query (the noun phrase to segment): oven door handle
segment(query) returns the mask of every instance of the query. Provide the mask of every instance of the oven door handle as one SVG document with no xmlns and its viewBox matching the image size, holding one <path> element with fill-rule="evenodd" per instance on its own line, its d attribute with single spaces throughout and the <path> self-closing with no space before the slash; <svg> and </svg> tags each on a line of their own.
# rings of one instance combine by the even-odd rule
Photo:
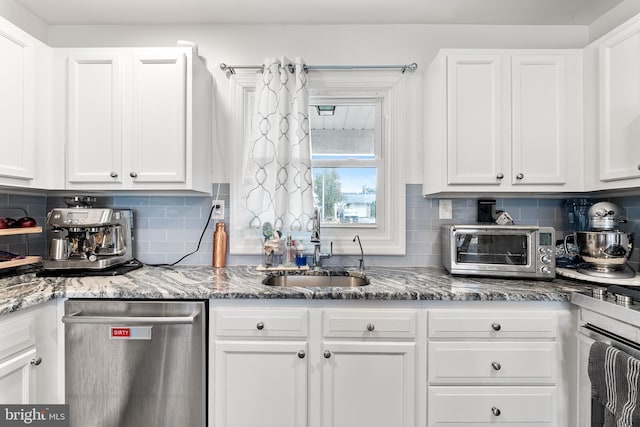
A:
<svg viewBox="0 0 640 427">
<path fill-rule="evenodd" d="M 596 341 L 602 341 L 610 343 L 614 346 L 628 353 L 637 358 L 640 356 L 640 344 L 613 333 L 594 326 L 590 324 L 587 324 L 580 326 L 580 333 Z"/>
</svg>

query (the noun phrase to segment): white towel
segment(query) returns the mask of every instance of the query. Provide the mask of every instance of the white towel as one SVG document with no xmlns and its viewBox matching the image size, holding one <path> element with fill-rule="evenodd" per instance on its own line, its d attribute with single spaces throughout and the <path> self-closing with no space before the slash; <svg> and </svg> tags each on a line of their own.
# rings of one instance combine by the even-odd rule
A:
<svg viewBox="0 0 640 427">
<path fill-rule="evenodd" d="M 595 342 L 590 349 L 588 372 L 592 387 L 592 395 L 605 407 L 605 427 L 640 427 L 640 360 L 603 342 Z"/>
</svg>

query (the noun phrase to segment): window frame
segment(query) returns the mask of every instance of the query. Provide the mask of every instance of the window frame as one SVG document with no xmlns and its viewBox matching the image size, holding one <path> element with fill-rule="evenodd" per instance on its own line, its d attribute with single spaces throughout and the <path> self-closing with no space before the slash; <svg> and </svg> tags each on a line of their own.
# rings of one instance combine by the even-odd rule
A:
<svg viewBox="0 0 640 427">
<path fill-rule="evenodd" d="M 405 160 L 405 146 L 408 135 L 407 125 L 409 110 L 407 101 L 410 97 L 407 76 L 396 71 L 351 70 L 347 71 L 311 71 L 309 96 L 311 101 L 323 98 L 338 99 L 382 99 L 382 139 L 381 154 L 384 165 L 384 176 L 379 176 L 378 180 L 385 195 L 383 208 L 377 206 L 377 226 L 358 226 L 322 227 L 321 234 L 323 250 L 329 250 L 329 243 L 333 242 L 334 255 L 359 255 L 359 246 L 352 241 L 355 234 L 360 235 L 365 255 L 404 255 L 406 251 L 406 219 Z M 229 253 L 240 255 L 259 255 L 263 250 L 258 230 L 242 230 L 238 223 L 242 185 L 242 172 L 245 155 L 245 146 L 250 128 L 247 124 L 247 99 L 255 89 L 256 73 L 239 71 L 230 77 L 231 111 L 231 142 L 230 146 L 231 164 L 239 166 L 231 168 L 230 185 L 230 228 Z M 300 236 L 307 245 L 309 237 L 307 233 Z"/>
</svg>

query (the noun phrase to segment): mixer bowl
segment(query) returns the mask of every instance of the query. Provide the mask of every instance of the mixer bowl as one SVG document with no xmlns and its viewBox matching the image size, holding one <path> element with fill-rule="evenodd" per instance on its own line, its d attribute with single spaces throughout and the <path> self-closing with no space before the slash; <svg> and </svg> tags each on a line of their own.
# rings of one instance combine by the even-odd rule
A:
<svg viewBox="0 0 640 427">
<path fill-rule="evenodd" d="M 633 249 L 632 240 L 632 233 L 627 233 L 619 231 L 585 231 L 575 233 L 575 242 L 580 251 L 580 255 L 586 262 L 597 266 L 613 268 L 619 267 L 623 267 L 626 263 Z"/>
</svg>

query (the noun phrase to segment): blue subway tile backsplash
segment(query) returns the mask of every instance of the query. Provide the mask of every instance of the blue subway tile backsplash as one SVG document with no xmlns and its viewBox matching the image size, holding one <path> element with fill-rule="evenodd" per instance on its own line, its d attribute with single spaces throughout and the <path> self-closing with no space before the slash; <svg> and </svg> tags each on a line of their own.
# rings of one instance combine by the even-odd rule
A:
<svg viewBox="0 0 640 427">
<path fill-rule="evenodd" d="M 212 199 L 225 200 L 225 218 L 229 221 L 229 184 L 213 185 L 213 192 L 218 195 L 212 197 L 186 196 L 99 196 L 97 205 L 121 208 L 130 208 L 134 210 L 135 256 L 146 264 L 169 264 L 196 250 L 201 235 L 202 240 L 198 251 L 181 261 L 181 265 L 211 265 L 213 219 L 204 230 L 211 209 Z M 443 224 L 477 222 L 477 198 L 452 198 L 453 220 L 439 220 L 439 198 L 422 198 L 421 185 L 410 184 L 406 186 L 406 256 L 367 256 L 367 264 L 381 266 L 440 266 L 440 229 Z M 538 198 L 537 197 L 496 199 L 496 209 L 509 212 L 516 224 L 530 224 L 556 227 L 558 238 L 562 238 L 569 227 L 563 199 Z M 46 212 L 55 207 L 65 206 L 61 197 L 32 196 L 0 194 L 0 216 L 23 216 L 4 209 L 9 206 L 21 206 L 45 228 Z M 629 223 L 621 225 L 621 230 L 640 235 L 640 196 L 613 197 L 609 199 L 600 195 L 597 200 L 609 200 L 624 208 Z M 46 232 L 41 235 L 27 236 L 30 254 L 46 256 Z M 15 252 L 25 251 L 25 236 L 4 237 L 0 242 L 0 249 Z M 238 255 L 228 254 L 227 265 L 257 265 L 262 261 L 259 255 Z M 640 251 L 636 248 L 631 258 L 631 264 L 637 270 L 640 265 Z M 357 256 L 332 260 L 332 262 L 357 265 Z"/>
</svg>

